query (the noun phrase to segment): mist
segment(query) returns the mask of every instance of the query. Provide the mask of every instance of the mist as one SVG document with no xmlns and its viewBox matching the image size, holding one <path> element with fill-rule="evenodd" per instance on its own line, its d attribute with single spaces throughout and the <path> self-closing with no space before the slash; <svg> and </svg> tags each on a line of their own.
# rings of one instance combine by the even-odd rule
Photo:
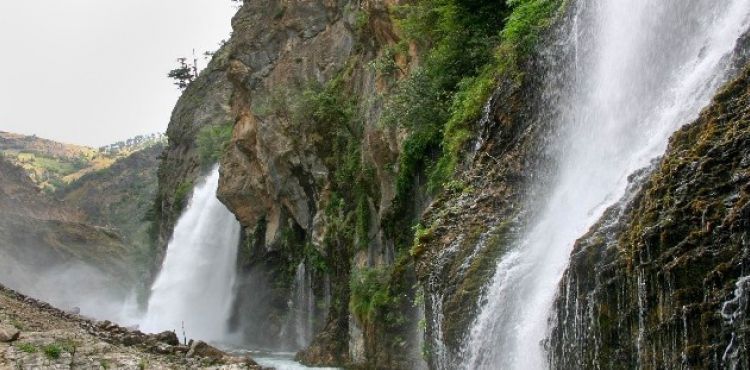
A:
<svg viewBox="0 0 750 370">
<path fill-rule="evenodd" d="M 99 320 L 110 320 L 126 325 L 132 324 L 132 320 L 137 316 L 138 306 L 134 289 L 118 277 L 109 275 L 98 268 L 79 261 L 71 261 L 48 265 L 41 261 L 50 260 L 43 252 L 36 252 L 37 256 L 33 259 L 22 258 L 0 251 L 0 281 L 7 287 L 26 295 L 46 302 L 60 309 L 70 312 L 80 311 L 83 316 Z"/>
</svg>

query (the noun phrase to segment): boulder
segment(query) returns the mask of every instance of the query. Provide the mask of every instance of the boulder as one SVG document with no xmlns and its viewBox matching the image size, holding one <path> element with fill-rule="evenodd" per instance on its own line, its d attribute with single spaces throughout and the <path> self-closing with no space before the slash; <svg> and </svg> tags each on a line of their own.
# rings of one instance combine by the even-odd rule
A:
<svg viewBox="0 0 750 370">
<path fill-rule="evenodd" d="M 14 327 L 5 325 L 0 323 L 0 342 L 12 342 L 18 339 L 20 335 L 20 331 Z"/>
<path fill-rule="evenodd" d="M 176 346 L 180 344 L 179 340 L 175 332 L 171 331 L 165 331 L 154 335 L 155 339 L 160 342 L 165 343 L 172 346 Z"/>
<path fill-rule="evenodd" d="M 216 361 L 222 361 L 226 354 L 222 351 L 202 341 L 192 341 L 190 348 L 186 355 L 188 358 L 197 357 L 204 358 Z"/>
</svg>

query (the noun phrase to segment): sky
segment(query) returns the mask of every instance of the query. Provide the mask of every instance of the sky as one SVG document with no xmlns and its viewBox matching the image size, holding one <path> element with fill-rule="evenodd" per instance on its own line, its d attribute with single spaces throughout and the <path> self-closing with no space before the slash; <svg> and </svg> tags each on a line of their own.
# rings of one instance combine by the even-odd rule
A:
<svg viewBox="0 0 750 370">
<path fill-rule="evenodd" d="M 176 58 L 183 56 L 192 57 L 192 49 L 196 50 L 201 67 L 208 62 L 200 56 L 204 51 L 217 49 L 221 40 L 229 38 L 231 17 L 236 11 L 237 3 L 224 0 L 0 0 L 0 130 L 28 134 L 68 143 L 101 146 L 141 134 L 164 132 L 180 92 L 165 75 L 177 65 Z"/>
</svg>

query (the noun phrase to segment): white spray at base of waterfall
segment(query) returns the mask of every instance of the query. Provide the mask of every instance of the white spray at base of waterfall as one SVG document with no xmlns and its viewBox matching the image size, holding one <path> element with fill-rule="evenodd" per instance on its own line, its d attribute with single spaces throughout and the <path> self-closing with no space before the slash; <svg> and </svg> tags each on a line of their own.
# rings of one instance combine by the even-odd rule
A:
<svg viewBox="0 0 750 370">
<path fill-rule="evenodd" d="M 546 204 L 524 234 L 498 262 L 496 273 L 488 285 L 481 309 L 464 342 L 459 361 L 463 369 L 542 369 L 548 367 L 543 342 L 548 335 L 550 313 L 559 282 L 567 266 L 574 243 L 598 220 L 606 208 L 616 203 L 624 194 L 630 174 L 646 165 L 665 151 L 669 136 L 682 125 L 695 118 L 726 78 L 730 56 L 737 40 L 748 27 L 750 0 L 715 1 L 708 0 L 621 1 L 617 0 L 583 1 L 578 3 L 574 18 L 575 76 L 558 95 L 562 96 L 561 119 L 556 125 L 559 135 L 551 150 L 558 154 L 557 170 L 545 196 Z"/>
<path fill-rule="evenodd" d="M 234 299 L 234 287 L 236 275 L 236 262 L 241 226 L 234 216 L 216 197 L 219 179 L 219 171 L 217 166 L 206 179 L 195 187 L 191 200 L 176 225 L 160 271 L 152 287 L 147 310 L 140 324 L 140 329 L 146 332 L 175 331 L 182 341 L 183 333 L 188 338 L 219 342 L 227 340 L 229 331 L 227 325 Z"/>
</svg>

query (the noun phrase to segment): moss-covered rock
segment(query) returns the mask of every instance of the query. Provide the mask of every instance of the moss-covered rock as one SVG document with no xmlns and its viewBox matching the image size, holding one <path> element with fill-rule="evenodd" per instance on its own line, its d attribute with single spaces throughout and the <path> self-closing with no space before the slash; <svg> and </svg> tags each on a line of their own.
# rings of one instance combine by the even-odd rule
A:
<svg viewBox="0 0 750 370">
<path fill-rule="evenodd" d="M 746 67 L 740 77 L 726 86 L 696 121 L 685 126 L 672 136 L 668 150 L 647 178 L 634 181 L 633 197 L 610 209 L 601 222 L 576 244 L 570 266 L 563 280 L 556 305 L 556 321 L 550 342 L 552 364 L 558 368 L 745 368 L 750 366 L 747 306 L 747 265 L 749 261 L 750 208 L 750 67 Z"/>
</svg>

